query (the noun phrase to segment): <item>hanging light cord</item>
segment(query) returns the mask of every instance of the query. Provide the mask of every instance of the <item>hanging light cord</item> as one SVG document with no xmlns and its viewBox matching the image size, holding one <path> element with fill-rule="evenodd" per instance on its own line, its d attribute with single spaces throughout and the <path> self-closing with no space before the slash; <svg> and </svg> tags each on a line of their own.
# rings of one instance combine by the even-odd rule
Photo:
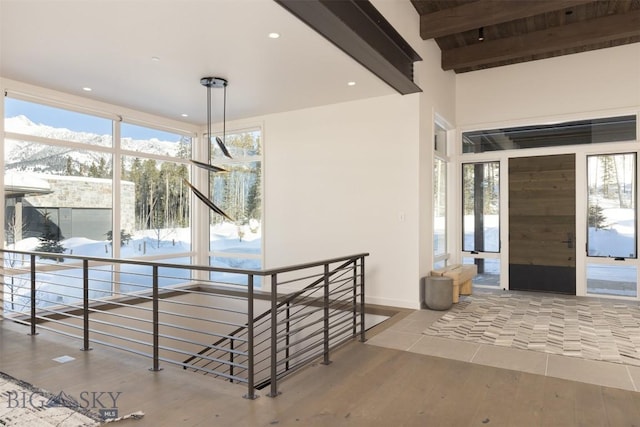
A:
<svg viewBox="0 0 640 427">
<path fill-rule="evenodd" d="M 232 158 L 232 157 L 225 145 L 223 139 L 226 140 L 226 104 L 227 92 L 226 94 L 227 81 L 224 79 L 216 77 L 203 77 L 200 81 L 201 84 L 207 87 L 207 129 L 209 144 L 208 148 L 209 158 L 211 160 L 213 153 L 211 145 L 214 139 L 216 141 L 222 152 L 226 157 Z M 212 110 L 211 103 L 212 99 L 211 90 L 212 87 L 218 88 L 222 87 L 224 91 L 223 120 L 223 138 L 212 135 Z"/>
<path fill-rule="evenodd" d="M 226 145 L 226 98 L 227 88 L 227 84 L 225 81 L 224 86 L 224 90 L 223 109 L 223 141 Z"/>
<path fill-rule="evenodd" d="M 208 146 L 209 158 L 211 158 L 211 103 L 211 85 L 207 85 L 207 134 Z"/>
</svg>

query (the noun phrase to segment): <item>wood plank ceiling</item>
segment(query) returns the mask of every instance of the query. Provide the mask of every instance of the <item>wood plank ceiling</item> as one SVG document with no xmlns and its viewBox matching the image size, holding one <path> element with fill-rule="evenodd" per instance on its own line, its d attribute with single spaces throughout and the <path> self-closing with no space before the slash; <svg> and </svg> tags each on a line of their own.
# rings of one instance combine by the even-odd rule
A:
<svg viewBox="0 0 640 427">
<path fill-rule="evenodd" d="M 443 70 L 453 70 L 457 73 L 466 72 L 627 44 L 640 42 L 640 0 L 419 0 L 410 0 L 420 16 L 420 32 L 423 40 L 435 39 L 442 52 L 441 62 Z"/>
</svg>

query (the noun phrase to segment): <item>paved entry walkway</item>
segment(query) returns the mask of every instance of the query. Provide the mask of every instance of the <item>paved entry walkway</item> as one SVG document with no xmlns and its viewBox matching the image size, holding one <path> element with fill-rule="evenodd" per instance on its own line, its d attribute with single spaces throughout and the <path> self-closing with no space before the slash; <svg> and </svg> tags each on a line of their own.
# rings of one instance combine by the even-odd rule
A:
<svg viewBox="0 0 640 427">
<path fill-rule="evenodd" d="M 479 291 L 470 297 L 464 297 L 447 312 L 424 310 L 415 311 L 371 338 L 368 344 L 525 372 L 636 391 L 640 391 L 640 308 L 637 303 L 605 299 L 511 292 L 487 292 Z"/>
</svg>

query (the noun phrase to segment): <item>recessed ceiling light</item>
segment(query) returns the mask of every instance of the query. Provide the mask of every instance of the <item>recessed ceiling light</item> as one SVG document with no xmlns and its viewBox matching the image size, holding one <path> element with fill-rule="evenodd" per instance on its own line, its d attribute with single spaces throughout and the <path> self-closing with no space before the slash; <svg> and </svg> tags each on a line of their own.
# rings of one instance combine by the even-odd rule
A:
<svg viewBox="0 0 640 427">
<path fill-rule="evenodd" d="M 151 60 L 155 62 L 159 62 L 160 60 L 160 58 L 155 56 L 151 57 Z"/>
<path fill-rule="evenodd" d="M 91 92 L 92 90 L 92 88 L 88 87 L 83 87 L 82 90 L 87 92 Z"/>
<path fill-rule="evenodd" d="M 280 38 L 280 34 L 275 32 L 272 32 L 268 34 L 268 37 L 272 39 L 276 39 Z"/>
<path fill-rule="evenodd" d="M 188 117 L 188 114 L 184 113 L 182 113 L 181 116 L 184 117 Z"/>
<path fill-rule="evenodd" d="M 349 86 L 355 86 L 356 84 L 356 82 L 354 81 L 350 81 L 346 84 Z"/>
</svg>

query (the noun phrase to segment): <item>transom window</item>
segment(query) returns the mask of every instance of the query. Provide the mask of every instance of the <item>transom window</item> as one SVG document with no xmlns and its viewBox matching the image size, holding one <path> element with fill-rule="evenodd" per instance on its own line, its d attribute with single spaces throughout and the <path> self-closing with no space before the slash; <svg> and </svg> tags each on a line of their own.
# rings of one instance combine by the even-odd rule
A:
<svg viewBox="0 0 640 427">
<path fill-rule="evenodd" d="M 462 153 L 482 153 L 482 152 L 545 147 L 631 141 L 636 139 L 636 115 L 623 116 L 597 119 L 574 121 L 548 125 L 536 125 L 508 128 L 483 130 L 464 132 L 462 136 Z"/>
</svg>

